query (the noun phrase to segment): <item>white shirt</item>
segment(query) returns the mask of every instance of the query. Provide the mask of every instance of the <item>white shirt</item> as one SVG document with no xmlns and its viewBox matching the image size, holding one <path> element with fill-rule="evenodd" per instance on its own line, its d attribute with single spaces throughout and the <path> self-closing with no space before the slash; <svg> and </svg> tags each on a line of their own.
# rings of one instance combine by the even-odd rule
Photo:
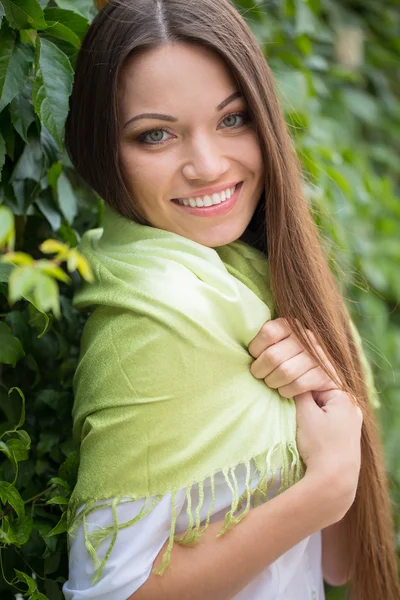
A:
<svg viewBox="0 0 400 600">
<path fill-rule="evenodd" d="M 94 571 L 93 563 L 85 547 L 83 526 L 79 526 L 71 540 L 69 556 L 69 578 L 62 588 L 66 600 L 125 600 L 143 585 L 150 575 L 154 561 L 169 536 L 171 517 L 171 494 L 166 494 L 150 513 L 135 524 L 119 531 L 117 540 L 100 579 L 94 586 L 91 582 Z M 325 600 L 321 561 L 321 532 L 304 539 L 263 570 L 231 600 Z M 221 471 L 214 476 L 215 488 L 215 503 L 210 522 L 222 521 L 231 504 L 232 494 Z M 177 519 L 175 533 L 185 532 L 188 524 L 186 489 L 181 489 L 176 496 Z M 90 514 L 86 526 L 91 530 L 113 524 L 111 508 L 107 507 Z M 137 515 L 144 503 L 142 499 L 134 502 L 120 503 L 117 507 L 118 523 L 130 520 Z M 204 481 L 204 501 L 200 512 L 202 525 L 212 502 L 210 479 Z M 245 489 L 245 465 L 238 465 L 235 470 L 240 495 Z M 193 517 L 198 498 L 198 487 L 192 486 L 191 493 Z M 278 476 L 268 495 L 268 499 L 274 497 L 279 489 L 280 481 Z M 109 545 L 104 542 L 98 552 L 103 557 Z M 255 475 L 251 488 L 256 487 L 258 479 Z M 255 466 L 251 462 L 252 472 Z"/>
</svg>

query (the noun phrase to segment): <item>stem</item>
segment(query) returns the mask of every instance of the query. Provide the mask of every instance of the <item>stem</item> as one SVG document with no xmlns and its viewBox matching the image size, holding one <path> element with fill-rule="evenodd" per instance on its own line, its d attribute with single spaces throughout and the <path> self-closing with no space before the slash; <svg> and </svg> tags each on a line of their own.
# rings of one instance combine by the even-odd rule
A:
<svg viewBox="0 0 400 600">
<path fill-rule="evenodd" d="M 50 491 L 50 490 L 54 489 L 55 485 L 56 484 L 52 484 L 50 487 L 45 490 L 44 490 L 32 497 L 24 501 L 24 504 L 29 504 L 27 503 L 32 502 L 35 500 L 39 498 Z"/>
</svg>

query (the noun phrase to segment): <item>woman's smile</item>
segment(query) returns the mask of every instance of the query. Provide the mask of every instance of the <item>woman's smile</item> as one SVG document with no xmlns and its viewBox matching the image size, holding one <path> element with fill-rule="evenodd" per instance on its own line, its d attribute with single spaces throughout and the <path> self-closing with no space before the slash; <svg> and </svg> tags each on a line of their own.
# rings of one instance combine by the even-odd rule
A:
<svg viewBox="0 0 400 600">
<path fill-rule="evenodd" d="M 238 200 L 243 182 L 240 182 L 231 187 L 225 187 L 222 192 L 202 196 L 192 196 L 188 199 L 175 199 L 171 200 L 180 208 L 183 209 L 189 214 L 202 217 L 213 217 L 225 214 L 233 208 Z"/>
</svg>

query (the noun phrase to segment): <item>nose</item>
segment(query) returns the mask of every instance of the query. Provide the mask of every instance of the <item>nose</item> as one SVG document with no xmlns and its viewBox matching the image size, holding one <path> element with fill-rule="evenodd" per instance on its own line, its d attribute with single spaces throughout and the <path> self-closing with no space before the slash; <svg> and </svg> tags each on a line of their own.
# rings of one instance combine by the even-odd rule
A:
<svg viewBox="0 0 400 600">
<path fill-rule="evenodd" d="M 208 182 L 217 180 L 225 173 L 229 170 L 229 162 L 222 149 L 218 144 L 217 140 L 212 140 L 209 136 L 203 135 L 192 140 L 191 144 L 186 150 L 186 160 L 182 171 L 186 179 L 191 180 L 201 180 Z"/>
</svg>

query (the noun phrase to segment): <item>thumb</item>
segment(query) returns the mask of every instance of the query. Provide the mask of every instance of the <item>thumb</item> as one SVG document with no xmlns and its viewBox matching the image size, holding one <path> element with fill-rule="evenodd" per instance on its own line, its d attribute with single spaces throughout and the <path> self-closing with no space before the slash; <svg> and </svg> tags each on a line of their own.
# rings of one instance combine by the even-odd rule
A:
<svg viewBox="0 0 400 600">
<path fill-rule="evenodd" d="M 314 416 L 320 413 L 320 408 L 315 401 L 311 391 L 299 394 L 293 397 L 295 401 L 297 415 L 308 415 L 309 417 Z"/>
</svg>

